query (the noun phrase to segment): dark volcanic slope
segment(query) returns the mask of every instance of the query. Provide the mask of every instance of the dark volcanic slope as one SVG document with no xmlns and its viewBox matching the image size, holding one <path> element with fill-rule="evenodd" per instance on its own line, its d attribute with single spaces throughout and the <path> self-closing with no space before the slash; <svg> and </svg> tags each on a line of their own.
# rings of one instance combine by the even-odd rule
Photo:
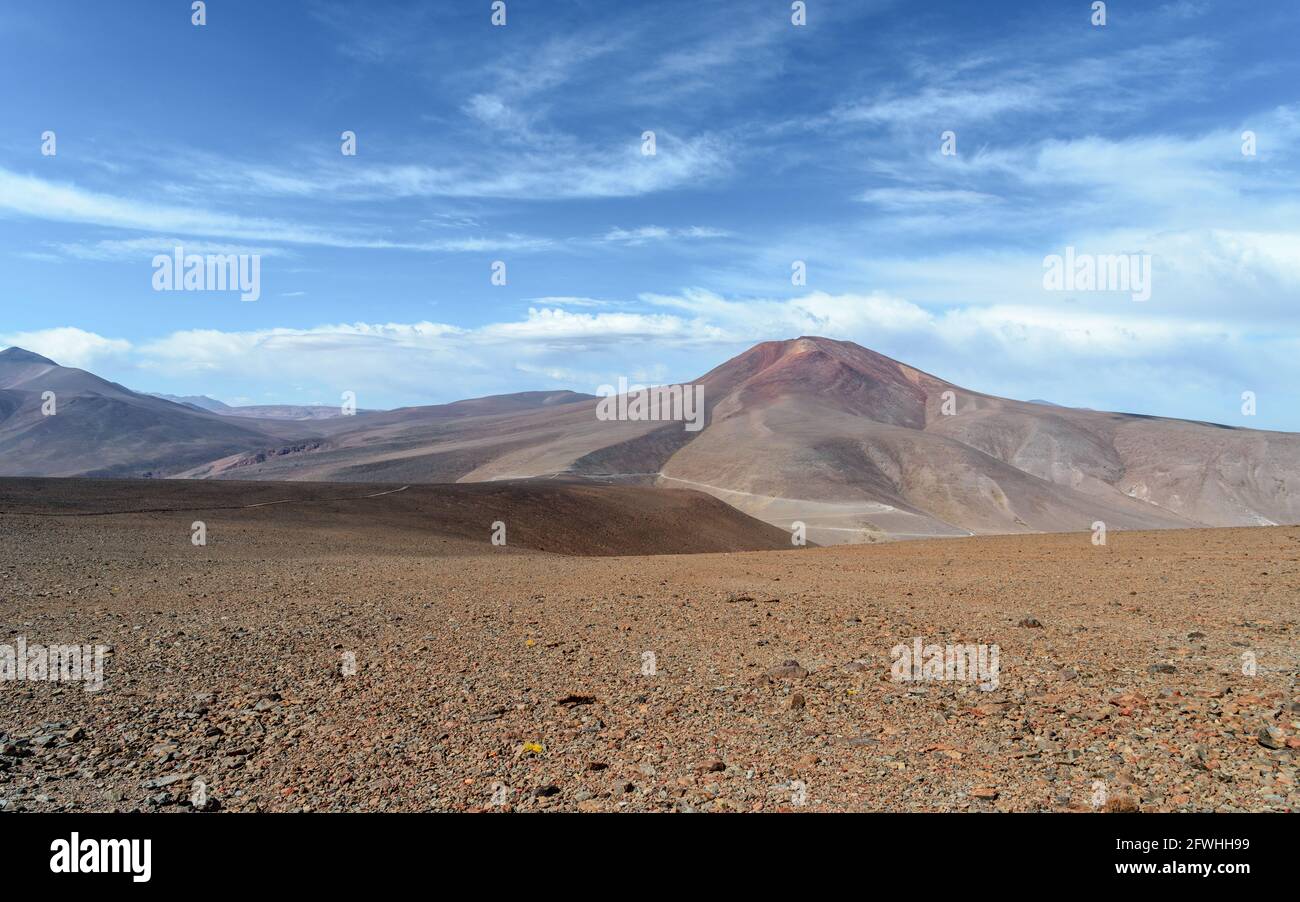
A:
<svg viewBox="0 0 1300 902">
<path fill-rule="evenodd" d="M 174 540 L 188 544 L 192 521 L 202 520 L 208 529 L 208 550 L 217 551 L 234 537 L 270 530 L 291 546 L 314 531 L 350 537 L 358 552 L 386 550 L 392 536 L 427 536 L 429 553 L 508 553 L 523 549 L 573 555 L 639 555 L 789 549 L 789 535 L 702 493 L 621 486 L 597 486 L 554 482 L 395 486 L 391 484 L 280 483 L 219 481 L 42 479 L 0 478 L 0 524 L 51 520 L 51 529 L 63 528 L 62 521 L 98 519 L 138 522 L 142 535 L 156 533 L 161 522 L 174 521 Z M 494 522 L 506 524 L 506 546 L 490 544 Z"/>
</svg>

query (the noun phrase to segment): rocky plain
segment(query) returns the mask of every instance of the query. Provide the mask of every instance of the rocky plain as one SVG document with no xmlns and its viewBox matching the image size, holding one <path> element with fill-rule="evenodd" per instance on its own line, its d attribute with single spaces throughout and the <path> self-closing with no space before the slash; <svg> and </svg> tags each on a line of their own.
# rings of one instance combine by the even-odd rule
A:
<svg viewBox="0 0 1300 902">
<path fill-rule="evenodd" d="M 106 645 L 102 689 L 67 681 L 9 680 L 0 683 L 0 809 L 10 811 L 581 811 L 602 812 L 963 811 L 1288 811 L 1300 804 L 1295 757 L 1300 744 L 1297 631 L 1300 590 L 1300 526 L 1113 532 L 1098 546 L 1089 532 L 975 537 L 867 545 L 796 547 L 758 521 L 737 524 L 716 500 L 687 491 L 620 488 L 622 509 L 566 499 L 566 487 L 481 488 L 471 503 L 448 501 L 450 487 L 346 486 L 224 483 L 153 483 L 155 495 L 82 480 L 0 480 L 0 642 Z M 914 640 L 999 646 L 997 687 L 956 679 L 901 681 L 891 671 L 891 649 Z M 664 500 L 634 511 L 636 492 Z M 193 544 L 193 522 L 204 522 L 206 545 Z M 505 523 L 505 545 L 491 543 L 495 521 Z"/>
</svg>

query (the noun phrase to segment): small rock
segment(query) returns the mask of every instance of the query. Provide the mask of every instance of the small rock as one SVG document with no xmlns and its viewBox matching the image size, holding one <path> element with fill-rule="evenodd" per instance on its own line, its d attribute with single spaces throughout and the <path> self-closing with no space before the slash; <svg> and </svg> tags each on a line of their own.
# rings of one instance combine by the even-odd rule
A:
<svg viewBox="0 0 1300 902">
<path fill-rule="evenodd" d="M 1260 728 L 1257 734 L 1257 739 L 1260 745 L 1270 749 L 1280 749 L 1284 747 L 1286 743 L 1282 733 L 1278 728 L 1270 726 L 1265 726 Z"/>
<path fill-rule="evenodd" d="M 571 707 L 594 704 L 596 700 L 595 696 L 576 694 L 570 694 L 557 701 L 556 705 L 567 707 Z"/>
<path fill-rule="evenodd" d="M 1099 810 L 1105 813 L 1134 813 L 1140 810 L 1137 800 L 1131 796 L 1122 794 L 1112 796 L 1103 804 Z"/>
<path fill-rule="evenodd" d="M 769 681 L 781 679 L 802 679 L 808 675 L 808 671 L 801 666 L 797 660 L 787 659 L 780 665 L 770 668 L 765 675 Z"/>
<path fill-rule="evenodd" d="M 143 789 L 153 789 L 168 786 L 180 780 L 181 776 L 177 774 L 169 774 L 164 776 L 145 781 L 141 784 Z"/>
</svg>

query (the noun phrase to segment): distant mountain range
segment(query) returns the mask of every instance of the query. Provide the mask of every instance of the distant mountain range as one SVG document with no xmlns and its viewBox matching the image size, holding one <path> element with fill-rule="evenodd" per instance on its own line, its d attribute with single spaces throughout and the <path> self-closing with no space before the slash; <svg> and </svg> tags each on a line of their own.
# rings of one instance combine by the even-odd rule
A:
<svg viewBox="0 0 1300 902">
<path fill-rule="evenodd" d="M 343 415 L 341 405 L 248 405 L 232 406 L 204 395 L 192 396 L 179 396 L 157 393 L 149 393 L 154 397 L 160 398 L 197 409 L 225 416 L 298 420 L 313 419 L 325 419 Z"/>
<path fill-rule="evenodd" d="M 677 421 L 599 419 L 597 397 L 569 392 L 531 392 L 339 417 L 301 406 L 228 407 L 203 396 L 171 399 L 142 394 L 14 347 L 0 353 L 0 475 L 74 475 L 391 482 L 473 482 L 504 479 L 568 478 L 698 489 L 784 529 L 802 520 L 810 540 L 823 544 L 907 537 L 1088 529 L 1098 519 L 1113 529 L 1300 523 L 1300 435 L 1004 399 L 973 392 L 849 342 L 804 337 L 760 344 L 700 377 L 706 425 L 692 432 Z M 41 394 L 56 393 L 57 415 L 41 415 Z"/>
</svg>

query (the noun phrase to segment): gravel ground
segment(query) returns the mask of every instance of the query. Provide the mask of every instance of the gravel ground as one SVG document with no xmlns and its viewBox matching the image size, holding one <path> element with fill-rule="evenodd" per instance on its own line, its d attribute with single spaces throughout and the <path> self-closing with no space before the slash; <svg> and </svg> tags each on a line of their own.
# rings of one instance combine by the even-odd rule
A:
<svg viewBox="0 0 1300 902">
<path fill-rule="evenodd" d="M 1111 533 L 1108 546 L 1093 546 L 1090 533 L 995 537 L 722 554 L 574 558 L 488 544 L 457 538 L 436 541 L 400 523 L 286 505 L 209 513 L 207 547 L 190 545 L 187 512 L 46 518 L 11 513 L 0 518 L 0 642 L 106 644 L 103 690 L 89 693 L 76 682 L 9 681 L 0 684 L 0 809 L 27 811 L 413 811 L 437 810 L 730 811 L 1294 810 L 1299 800 L 1294 752 L 1300 745 L 1297 627 L 1300 599 L 1300 527 Z M 898 681 L 891 677 L 891 648 L 913 641 L 998 645 L 997 688 L 962 680 Z"/>
</svg>

